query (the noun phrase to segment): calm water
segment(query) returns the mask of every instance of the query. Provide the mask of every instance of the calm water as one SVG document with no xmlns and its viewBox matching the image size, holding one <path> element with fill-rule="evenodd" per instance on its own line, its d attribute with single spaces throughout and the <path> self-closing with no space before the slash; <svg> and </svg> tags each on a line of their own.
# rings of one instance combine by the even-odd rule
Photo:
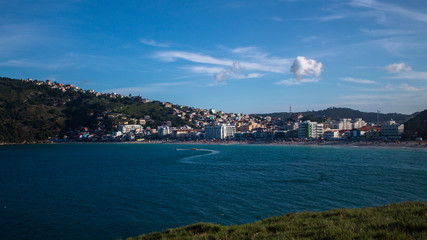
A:
<svg viewBox="0 0 427 240">
<path fill-rule="evenodd" d="M 427 149 L 373 149 L 349 147 L 258 146 L 208 145 L 124 144 L 61 144 L 54 145 L 0 146 L 0 239 L 112 239 L 128 237 L 202 221 L 224 224 L 238 224 L 256 221 L 270 216 L 305 210 L 313 211 L 319 210 L 373 206 L 409 200 L 427 201 Z M 187 150 L 196 146 L 200 151 Z"/>
</svg>

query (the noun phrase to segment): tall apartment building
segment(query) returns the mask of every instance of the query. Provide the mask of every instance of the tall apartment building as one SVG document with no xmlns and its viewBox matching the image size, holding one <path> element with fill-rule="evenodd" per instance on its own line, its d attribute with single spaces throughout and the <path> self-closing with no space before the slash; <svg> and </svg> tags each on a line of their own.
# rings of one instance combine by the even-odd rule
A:
<svg viewBox="0 0 427 240">
<path fill-rule="evenodd" d="M 234 133 L 236 133 L 236 128 L 234 125 L 226 124 L 222 124 L 218 125 L 210 125 L 205 127 L 205 138 L 208 139 L 230 139 L 234 137 Z"/>
<path fill-rule="evenodd" d="M 324 124 L 322 123 L 313 122 L 309 121 L 304 121 L 306 122 L 301 122 L 299 123 L 298 132 L 298 138 L 318 138 L 323 136 L 324 126 Z"/>
</svg>

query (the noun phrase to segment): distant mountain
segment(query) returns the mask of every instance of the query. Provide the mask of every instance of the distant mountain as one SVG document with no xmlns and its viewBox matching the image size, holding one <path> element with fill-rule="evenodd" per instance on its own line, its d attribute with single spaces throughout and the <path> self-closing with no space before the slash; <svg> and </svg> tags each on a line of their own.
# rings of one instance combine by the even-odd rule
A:
<svg viewBox="0 0 427 240">
<path fill-rule="evenodd" d="M 0 78 L 0 142 L 15 143 L 44 141 L 51 137 L 65 133 L 71 129 L 82 127 L 94 130 L 101 127 L 106 131 L 111 131 L 114 125 L 119 124 L 121 119 L 110 119 L 105 117 L 105 113 L 112 112 L 125 115 L 132 118 L 144 118 L 145 115 L 149 115 L 152 120 L 146 124 L 149 126 L 156 126 L 165 121 L 171 121 L 173 126 L 193 125 L 193 124 L 173 115 L 173 109 L 164 107 L 160 102 L 156 102 L 144 103 L 133 98 L 127 97 L 121 97 L 113 98 L 103 95 L 97 96 L 92 92 L 87 92 L 73 86 L 64 92 L 58 89 L 54 89 L 43 82 L 33 81 L 25 81 L 7 78 Z"/>
<path fill-rule="evenodd" d="M 427 140 L 427 109 L 419 113 L 414 117 L 406 122 L 405 125 L 405 131 L 409 138 L 410 137 L 422 137 Z"/>
<path fill-rule="evenodd" d="M 409 115 L 397 113 L 387 113 L 387 114 L 371 112 L 364 112 L 347 108 L 337 108 L 333 107 L 322 110 L 316 111 L 297 112 L 307 116 L 312 116 L 315 118 L 329 118 L 337 120 L 341 118 L 361 118 L 368 122 L 377 122 L 379 116 L 379 122 L 386 121 L 392 119 L 398 122 L 404 122 L 410 119 L 412 115 Z M 257 114 L 253 115 L 263 116 L 278 117 L 282 119 L 287 119 L 291 116 L 289 112 L 277 112 L 279 113 Z"/>
</svg>

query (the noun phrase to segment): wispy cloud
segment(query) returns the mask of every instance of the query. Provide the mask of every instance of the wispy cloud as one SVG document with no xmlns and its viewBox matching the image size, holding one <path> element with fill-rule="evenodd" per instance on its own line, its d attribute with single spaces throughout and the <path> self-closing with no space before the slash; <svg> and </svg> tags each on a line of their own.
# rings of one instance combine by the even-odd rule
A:
<svg viewBox="0 0 427 240">
<path fill-rule="evenodd" d="M 231 60 L 223 60 L 219 59 L 206 55 L 196 53 L 181 51 L 164 51 L 162 52 L 158 52 L 153 55 L 153 57 L 160 59 L 167 62 L 171 62 L 175 61 L 179 59 L 185 60 L 197 63 L 213 64 L 217 65 L 221 65 L 225 66 L 230 65 L 234 62 Z"/>
<path fill-rule="evenodd" d="M 282 22 L 285 20 L 283 18 L 279 17 L 270 17 L 265 19 L 278 22 Z"/>
<path fill-rule="evenodd" d="M 320 37 L 316 36 L 308 36 L 310 37 L 305 37 L 300 40 L 303 42 L 309 42 L 315 40 L 316 40 Z"/>
<path fill-rule="evenodd" d="M 396 29 L 362 29 L 361 31 L 366 34 L 372 36 L 382 37 L 383 36 L 390 36 L 399 35 L 397 36 L 412 34 L 415 32 L 410 30 Z"/>
<path fill-rule="evenodd" d="M 337 14 L 335 15 L 330 15 L 315 17 L 301 18 L 293 19 L 291 20 L 304 21 L 315 21 L 326 22 L 330 21 L 339 20 L 345 18 L 345 15 Z"/>
<path fill-rule="evenodd" d="M 319 79 L 315 78 L 307 78 L 299 80 L 295 79 L 289 79 L 280 81 L 275 83 L 277 85 L 282 85 L 289 86 L 296 85 L 300 85 L 304 83 L 315 83 L 319 81 Z"/>
<path fill-rule="evenodd" d="M 373 84 L 377 82 L 374 81 L 365 79 L 361 79 L 349 77 L 345 77 L 340 79 L 343 81 L 355 83 L 362 84 Z"/>
<path fill-rule="evenodd" d="M 406 18 L 418 21 L 427 22 L 427 14 L 414 10 L 405 8 L 397 5 L 379 2 L 380 1 L 370 0 L 353 0 L 350 5 L 372 9 L 383 12 L 388 13 L 395 15 L 399 15 Z"/>
<path fill-rule="evenodd" d="M 109 89 L 102 91 L 106 93 L 110 93 L 112 92 L 124 95 L 132 94 L 133 95 L 162 92 L 170 90 L 171 91 L 175 91 L 173 87 L 186 86 L 187 86 L 193 83 L 190 82 L 164 82 L 160 83 L 156 83 L 150 84 L 143 86 L 128 87 L 122 88 Z"/>
<path fill-rule="evenodd" d="M 27 67 L 30 68 L 54 69 L 59 69 L 75 65 L 74 63 L 70 62 L 66 62 L 62 61 L 53 63 L 46 62 L 42 62 L 37 60 L 23 59 L 10 59 L 12 60 L 7 60 L 3 62 L 0 62 L 0 66 L 14 67 L 21 68 Z"/>
<path fill-rule="evenodd" d="M 407 91 L 418 91 L 419 89 L 415 87 L 409 85 L 405 83 L 403 83 L 399 85 L 399 89 L 400 88 Z"/>
<path fill-rule="evenodd" d="M 211 56 L 202 54 L 182 51 L 162 51 L 154 54 L 153 57 L 167 62 L 171 62 L 175 61 L 179 59 L 197 63 L 217 65 L 229 67 L 237 60 L 223 59 L 216 58 Z M 259 57 L 256 61 L 251 62 L 247 61 L 240 61 L 240 66 L 246 70 L 254 70 L 275 73 L 281 73 L 285 72 L 286 66 L 290 61 L 287 59 Z"/>
<path fill-rule="evenodd" d="M 140 39 L 140 42 L 147 45 L 157 47 L 168 47 L 171 45 L 166 43 L 161 43 L 154 41 L 156 40 L 148 39 Z"/>
<path fill-rule="evenodd" d="M 410 71 L 413 69 L 410 66 L 405 63 L 401 62 L 402 63 L 396 63 L 388 65 L 384 67 L 386 71 L 392 73 L 396 73 L 404 71 Z"/>
<path fill-rule="evenodd" d="M 193 66 L 189 67 L 185 67 L 184 69 L 188 69 L 192 72 L 197 73 L 201 73 L 214 74 L 219 72 L 222 71 L 223 68 L 218 67 L 214 67 L 198 66 Z"/>
<path fill-rule="evenodd" d="M 407 72 L 400 72 L 394 76 L 389 77 L 389 78 L 398 79 L 417 80 L 420 80 L 427 81 L 427 72 L 417 71 L 409 71 Z"/>
</svg>

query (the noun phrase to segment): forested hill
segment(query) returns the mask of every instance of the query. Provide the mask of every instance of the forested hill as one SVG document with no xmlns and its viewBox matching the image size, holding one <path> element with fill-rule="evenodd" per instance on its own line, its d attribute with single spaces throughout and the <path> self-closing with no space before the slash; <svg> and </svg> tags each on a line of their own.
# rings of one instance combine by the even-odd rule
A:
<svg viewBox="0 0 427 240">
<path fill-rule="evenodd" d="M 412 116 L 417 114 L 409 115 L 397 113 L 387 113 L 387 114 L 372 112 L 364 112 L 347 108 L 336 108 L 332 107 L 327 109 L 316 111 L 297 112 L 307 116 L 312 116 L 316 118 L 324 118 L 324 117 L 333 119 L 337 120 L 341 118 L 361 118 L 368 122 L 377 122 L 378 115 L 380 122 L 386 121 L 392 119 L 398 122 L 404 122 L 411 118 Z M 278 117 L 284 119 L 290 118 L 289 112 L 277 112 L 279 113 L 260 114 L 256 114 L 262 116 Z"/>
<path fill-rule="evenodd" d="M 86 127 L 92 130 L 99 128 L 102 125 L 107 131 L 112 130 L 112 126 L 118 123 L 116 119 L 108 119 L 104 117 L 106 112 L 112 112 L 126 115 L 133 118 L 142 118 L 146 115 L 150 115 L 152 120 L 148 125 L 156 126 L 164 121 L 171 121 L 173 126 L 191 125 L 191 123 L 187 122 L 180 118 L 174 116 L 172 108 L 166 108 L 159 102 L 142 103 L 139 98 L 123 97 L 112 98 L 104 95 L 97 96 L 92 92 L 87 92 L 73 86 L 64 92 L 37 81 L 25 81 L 7 78 L 0 78 L 0 143 L 15 143 L 45 141 L 49 138 L 73 129 L 80 127 Z"/>
<path fill-rule="evenodd" d="M 413 118 L 409 120 L 405 123 L 405 128 L 409 136 L 420 136 L 426 139 L 427 137 L 427 109 L 418 114 Z"/>
</svg>

